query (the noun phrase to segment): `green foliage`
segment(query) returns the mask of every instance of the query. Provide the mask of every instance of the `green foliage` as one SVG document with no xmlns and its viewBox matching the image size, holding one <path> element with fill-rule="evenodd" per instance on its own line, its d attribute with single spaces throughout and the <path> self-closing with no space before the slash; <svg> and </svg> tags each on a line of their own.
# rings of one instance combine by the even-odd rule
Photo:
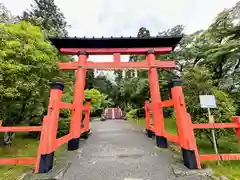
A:
<svg viewBox="0 0 240 180">
<path fill-rule="evenodd" d="M 85 87 L 86 89 L 90 89 L 94 88 L 95 79 L 94 76 L 94 71 L 88 70 L 87 72 L 86 79 L 86 83 Z"/>
<path fill-rule="evenodd" d="M 63 14 L 57 6 L 54 1 L 55 0 L 34 0 L 34 4 L 31 4 L 31 10 L 28 10 L 24 11 L 21 17 L 18 17 L 22 20 L 25 20 L 30 22 L 35 25 L 41 27 L 42 31 L 45 33 L 50 36 L 65 36 L 68 34 L 67 31 L 67 27 L 68 27 L 67 23 Z"/>
<path fill-rule="evenodd" d="M 37 151 L 38 151 L 39 141 L 35 139 L 29 138 L 26 137 L 26 134 L 18 133 L 15 137 L 13 141 L 12 145 L 0 147 L 0 152 L 1 158 L 18 157 L 36 157 Z M 34 165 L 29 165 L 19 164 L 17 165 L 6 165 L 0 166 L 0 180 L 17 180 L 21 179 L 22 175 L 27 172 L 32 172 Z M 65 145 L 63 145 L 56 150 L 54 154 L 54 161 L 55 161 L 62 157 L 67 149 Z M 31 178 L 30 178 L 28 179 L 33 179 Z"/>
<path fill-rule="evenodd" d="M 0 46 L 0 71 L 2 72 L 0 75 L 0 100 L 1 98 L 0 113 L 1 119 L 3 119 L 5 124 L 15 124 L 24 120 L 28 121 L 35 118 L 42 119 L 41 117 L 43 114 L 46 106 L 49 93 L 49 83 L 54 76 L 58 75 L 57 64 L 57 50 L 46 40 L 38 27 L 25 22 L 21 22 L 18 24 L 0 25 L 0 37 L 1 41 Z"/>
<path fill-rule="evenodd" d="M 148 79 L 144 78 L 140 78 L 136 77 L 137 78 L 131 78 L 127 80 L 128 79 L 122 79 L 119 86 L 120 86 L 120 96 L 123 104 L 119 107 L 121 107 L 125 110 L 126 110 L 128 105 L 133 106 L 131 107 L 138 108 L 143 107 L 144 103 L 145 100 L 149 98 L 149 94 Z"/>
<path fill-rule="evenodd" d="M 120 99 L 118 97 L 119 89 L 116 84 L 115 84 L 109 80 L 106 76 L 102 75 L 99 75 L 93 79 L 92 82 L 94 89 L 96 89 L 102 93 L 108 95 L 107 99 L 109 100 L 110 104 L 107 105 L 109 106 L 117 106 L 118 102 Z"/>
<path fill-rule="evenodd" d="M 231 122 L 231 116 L 235 115 L 236 110 L 233 99 L 225 91 L 219 90 L 213 86 L 214 83 L 212 79 L 212 74 L 204 68 L 195 68 L 191 70 L 186 72 L 185 72 L 183 76 L 184 84 L 184 89 L 185 99 L 187 106 L 188 111 L 191 115 L 193 123 L 208 123 L 208 116 L 207 111 L 200 107 L 199 99 L 199 95 L 210 94 L 215 95 L 217 103 L 217 108 L 212 111 L 215 118 L 216 122 Z M 199 129 L 195 131 L 197 136 L 207 136 L 211 142 L 211 134 L 210 130 L 206 129 Z M 216 137 L 219 138 L 233 132 L 234 131 L 225 129 L 223 130 L 216 130 Z"/>
<path fill-rule="evenodd" d="M 84 92 L 85 99 L 91 99 L 91 109 L 90 109 L 92 117 L 93 116 L 101 116 L 103 110 L 110 105 L 111 105 L 112 101 L 107 96 L 96 89 L 86 89 Z M 58 125 L 58 136 L 60 137 L 69 133 L 70 122 L 71 118 L 71 111 L 69 110 L 63 110 L 63 108 L 60 112 L 60 117 Z M 62 101 L 72 103 L 73 101 L 73 87 L 71 87 L 70 90 L 63 94 Z M 84 112 L 83 114 L 83 119 L 84 117 Z"/>
<path fill-rule="evenodd" d="M 111 102 L 108 98 L 107 100 L 107 95 L 103 94 L 99 91 L 96 89 L 86 89 L 84 92 L 85 99 L 91 99 L 91 112 L 94 112 L 98 110 L 102 110 L 108 106 Z"/>
<path fill-rule="evenodd" d="M 128 120 L 132 120 L 137 118 L 137 110 L 139 109 L 131 109 L 130 111 L 126 113 L 126 119 Z"/>
<path fill-rule="evenodd" d="M 60 137 L 61 137 L 68 134 L 69 132 L 70 124 L 71 116 L 63 118 L 59 118 L 58 126 L 58 130 L 57 134 L 58 132 L 57 136 Z"/>
<path fill-rule="evenodd" d="M 183 34 L 184 26 L 182 25 L 177 25 L 171 28 L 158 33 L 159 36 L 181 36 Z"/>
</svg>

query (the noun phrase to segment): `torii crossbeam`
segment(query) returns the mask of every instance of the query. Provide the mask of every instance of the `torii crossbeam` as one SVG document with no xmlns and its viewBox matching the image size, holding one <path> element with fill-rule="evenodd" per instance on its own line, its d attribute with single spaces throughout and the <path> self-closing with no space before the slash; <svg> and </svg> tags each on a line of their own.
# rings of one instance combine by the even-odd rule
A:
<svg viewBox="0 0 240 180">
<path fill-rule="evenodd" d="M 180 41 L 181 37 L 153 37 L 149 38 L 49 38 L 52 42 L 58 49 L 61 53 L 71 55 L 77 55 L 81 52 L 86 52 L 91 55 L 113 55 L 113 62 L 87 62 L 83 65 L 82 63 L 80 66 L 79 62 L 59 63 L 60 69 L 71 70 L 75 70 L 79 68 L 92 69 L 112 70 L 127 69 L 147 69 L 155 67 L 156 68 L 173 68 L 176 66 L 174 61 L 154 61 L 151 65 L 147 62 L 120 62 L 120 55 L 133 54 L 137 54 L 141 55 L 145 54 L 150 50 L 156 54 L 163 54 L 170 53 L 174 48 L 179 41 Z"/>
</svg>

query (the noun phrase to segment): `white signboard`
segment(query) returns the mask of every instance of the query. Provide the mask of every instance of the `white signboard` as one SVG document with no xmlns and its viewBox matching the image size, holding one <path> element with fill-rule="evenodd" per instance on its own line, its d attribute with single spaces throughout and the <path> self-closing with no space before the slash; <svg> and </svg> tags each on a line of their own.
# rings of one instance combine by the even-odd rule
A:
<svg viewBox="0 0 240 180">
<path fill-rule="evenodd" d="M 199 96 L 200 100 L 200 103 L 202 108 L 214 108 L 218 107 L 216 105 L 216 101 L 215 96 L 211 95 L 201 95 Z"/>
</svg>

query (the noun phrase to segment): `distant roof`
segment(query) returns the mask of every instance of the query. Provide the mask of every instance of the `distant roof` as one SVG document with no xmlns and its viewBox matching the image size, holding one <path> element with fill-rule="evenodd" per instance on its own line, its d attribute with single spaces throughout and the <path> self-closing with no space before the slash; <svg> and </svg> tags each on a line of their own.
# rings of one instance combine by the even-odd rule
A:
<svg viewBox="0 0 240 180">
<path fill-rule="evenodd" d="M 117 37 L 103 38 L 105 37 L 99 38 L 94 38 L 96 37 L 90 38 L 75 38 L 73 37 L 61 38 L 54 37 L 48 38 L 57 49 L 64 48 L 143 48 L 170 47 L 175 48 L 175 47 L 179 42 L 181 40 L 182 36 L 176 36 L 172 37 L 168 36 L 169 37 L 152 37 L 148 38 L 128 37 Z"/>
</svg>

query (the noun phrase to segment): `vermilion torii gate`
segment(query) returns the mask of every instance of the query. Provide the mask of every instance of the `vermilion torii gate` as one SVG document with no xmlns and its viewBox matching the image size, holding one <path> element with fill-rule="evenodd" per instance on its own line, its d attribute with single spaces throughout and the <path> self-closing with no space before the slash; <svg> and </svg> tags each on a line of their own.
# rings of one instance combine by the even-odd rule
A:
<svg viewBox="0 0 240 180">
<path fill-rule="evenodd" d="M 50 38 L 50 40 L 57 48 L 61 53 L 69 55 L 78 55 L 78 62 L 59 63 L 59 67 L 63 70 L 75 70 L 76 72 L 73 103 L 62 102 L 62 95 L 64 88 L 63 83 L 53 83 L 51 89 L 48 109 L 48 113 L 44 118 L 41 126 L 6 127 L 2 127 L 0 122 L 0 132 L 17 132 L 40 131 L 41 135 L 37 157 L 0 158 L 0 164 L 35 164 L 35 173 L 45 173 L 52 169 L 54 160 L 54 153 L 57 148 L 63 144 L 68 143 L 68 150 L 70 151 L 78 149 L 81 134 L 86 138 L 88 137 L 90 116 L 90 100 L 86 100 L 84 105 L 84 92 L 86 77 L 86 71 L 95 69 L 110 70 L 136 69 L 141 70 L 147 70 L 149 82 L 151 101 L 151 108 L 147 103 L 145 104 L 146 112 L 146 130 L 149 134 L 154 133 L 156 136 L 156 143 L 158 147 L 167 148 L 167 140 L 178 142 L 182 148 L 184 163 L 188 168 L 200 168 L 200 164 L 193 130 L 191 132 L 191 120 L 186 112 L 185 104 L 183 99 L 182 88 L 178 81 L 173 81 L 172 96 L 172 100 L 165 101 L 161 101 L 157 69 L 176 68 L 175 61 L 161 60 L 163 61 L 156 60 L 156 55 L 170 53 L 181 39 L 181 37 L 152 37 L 150 38 Z M 164 123 L 163 108 L 174 104 L 176 119 L 178 130 L 178 137 L 172 136 L 164 130 Z M 68 134 L 57 139 L 57 133 L 60 109 L 68 109 L 72 110 L 69 134 Z M 119 56 L 123 54 L 131 54 L 145 55 L 146 60 L 139 62 L 121 62 Z M 87 62 L 88 55 L 113 55 L 113 62 Z M 149 122 L 149 108 L 153 113 L 153 127 Z M 82 113 L 85 112 L 84 125 L 82 127 Z"/>
<path fill-rule="evenodd" d="M 75 70 L 76 73 L 73 104 L 65 104 L 65 108 L 69 106 L 72 112 L 69 135 L 62 137 L 61 143 L 68 142 L 68 150 L 75 150 L 79 148 L 79 142 L 81 133 L 89 131 L 89 118 L 90 117 L 85 118 L 86 122 L 84 130 L 81 127 L 82 111 L 91 104 L 83 106 L 86 76 L 86 71 L 95 69 L 106 70 L 118 70 L 129 69 L 148 70 L 148 75 L 151 100 L 152 101 L 151 108 L 153 115 L 154 124 L 153 131 L 156 136 L 156 143 L 158 147 L 165 148 L 167 147 L 167 139 L 168 137 L 164 129 L 163 105 L 167 103 L 161 101 L 157 69 L 175 68 L 176 66 L 174 61 L 162 60 L 156 60 L 156 54 L 166 54 L 172 52 L 175 47 L 181 39 L 181 37 L 161 37 L 139 38 L 122 38 L 50 38 L 50 40 L 57 48 L 61 53 L 68 55 L 78 55 L 78 62 L 59 63 L 59 67 L 63 70 Z M 183 97 L 182 92 L 178 90 L 175 94 L 176 98 L 176 103 L 175 110 L 178 117 L 177 121 L 183 154 L 184 164 L 190 168 L 201 168 L 199 162 L 196 158 L 198 157 L 195 150 L 195 138 L 193 138 L 194 134 L 188 138 L 187 130 L 184 130 L 184 120 L 186 109 L 184 102 L 180 102 L 178 98 Z M 39 172 L 46 172 L 51 169 L 52 165 L 53 152 L 41 155 Z M 87 62 L 88 55 L 113 55 L 113 62 Z M 146 60 L 139 62 L 121 62 L 120 55 L 127 55 L 131 55 L 135 54 L 141 55 L 145 55 Z M 147 125 L 147 132 L 151 132 L 151 129 Z M 180 90 L 182 88 L 178 83 L 173 86 L 179 86 Z M 59 86 L 60 90 L 64 89 L 60 86 Z M 158 106 L 160 102 L 163 106 Z M 89 108 L 87 108 L 88 112 L 88 117 L 89 115 Z M 55 112 L 58 114 L 59 110 Z"/>
<path fill-rule="evenodd" d="M 68 150 L 75 150 L 79 148 L 79 140 L 81 133 L 85 133 L 85 136 L 88 136 L 89 127 L 90 101 L 83 105 L 84 97 L 84 90 L 86 78 L 86 72 L 88 69 L 117 70 L 129 69 L 148 70 L 148 75 L 151 100 L 151 104 L 145 101 L 146 119 L 146 131 L 148 135 L 155 134 L 157 147 L 167 148 L 168 144 L 168 140 L 176 143 L 181 146 L 184 165 L 191 169 L 196 169 L 201 168 L 200 162 L 204 160 L 216 160 L 220 159 L 227 160 L 233 160 L 240 159 L 240 154 L 221 154 L 217 155 L 209 154 L 205 155 L 199 154 L 194 133 L 194 129 L 201 128 L 235 128 L 239 139 L 240 139 L 240 117 L 233 117 L 233 123 L 194 124 L 192 124 L 190 115 L 187 113 L 180 79 L 174 79 L 169 82 L 171 99 L 163 101 L 161 100 L 160 93 L 157 69 L 176 68 L 175 61 L 161 60 L 156 60 L 156 55 L 170 53 L 180 41 L 182 37 L 151 37 L 149 38 L 50 38 L 50 40 L 57 48 L 61 53 L 69 55 L 78 55 L 78 62 L 60 63 L 59 66 L 61 70 L 76 70 L 76 74 L 73 104 L 66 104 L 61 107 L 70 107 L 72 110 L 72 115 L 69 135 L 60 139 L 58 145 L 68 142 Z M 177 134 L 179 135 L 174 135 L 166 131 L 164 127 L 163 107 L 174 107 L 176 116 Z M 146 60 L 141 62 L 121 62 L 119 56 L 123 54 L 134 54 L 145 55 Z M 113 55 L 113 62 L 87 62 L 88 55 Z M 52 164 L 48 163 L 47 154 L 41 154 L 39 170 L 43 165 L 47 164 L 47 170 L 51 169 Z M 84 128 L 81 127 L 82 112 L 87 111 L 84 122 Z M 153 125 L 151 125 L 149 118 L 149 110 L 153 111 Z M 50 161 L 52 163 L 52 155 Z M 56 114 L 60 113 L 55 111 Z"/>
<path fill-rule="evenodd" d="M 73 106 L 75 107 L 75 111 L 73 111 L 70 130 L 73 134 L 73 138 L 69 143 L 69 148 L 74 149 L 78 147 L 79 139 L 79 133 L 81 125 L 81 121 L 78 120 L 82 118 L 82 109 L 84 97 L 84 90 L 86 78 L 86 69 L 116 70 L 131 69 L 148 70 L 150 93 L 152 101 L 153 109 L 156 138 L 156 142 L 159 147 L 164 146 L 165 138 L 163 135 L 164 126 L 163 111 L 161 107 L 160 109 L 157 103 L 161 101 L 157 69 L 175 68 L 176 66 L 174 61 L 170 61 L 162 60 L 163 61 L 156 60 L 156 54 L 163 54 L 170 53 L 181 39 L 181 37 L 161 37 L 139 38 L 120 38 L 50 38 L 50 40 L 57 48 L 61 53 L 69 55 L 78 55 L 78 62 L 60 63 L 59 66 L 61 70 L 76 70 L 76 75 Z M 119 57 L 123 54 L 131 54 L 146 55 L 146 61 L 140 62 L 121 62 Z M 113 55 L 113 62 L 87 62 L 88 55 Z"/>
</svg>

